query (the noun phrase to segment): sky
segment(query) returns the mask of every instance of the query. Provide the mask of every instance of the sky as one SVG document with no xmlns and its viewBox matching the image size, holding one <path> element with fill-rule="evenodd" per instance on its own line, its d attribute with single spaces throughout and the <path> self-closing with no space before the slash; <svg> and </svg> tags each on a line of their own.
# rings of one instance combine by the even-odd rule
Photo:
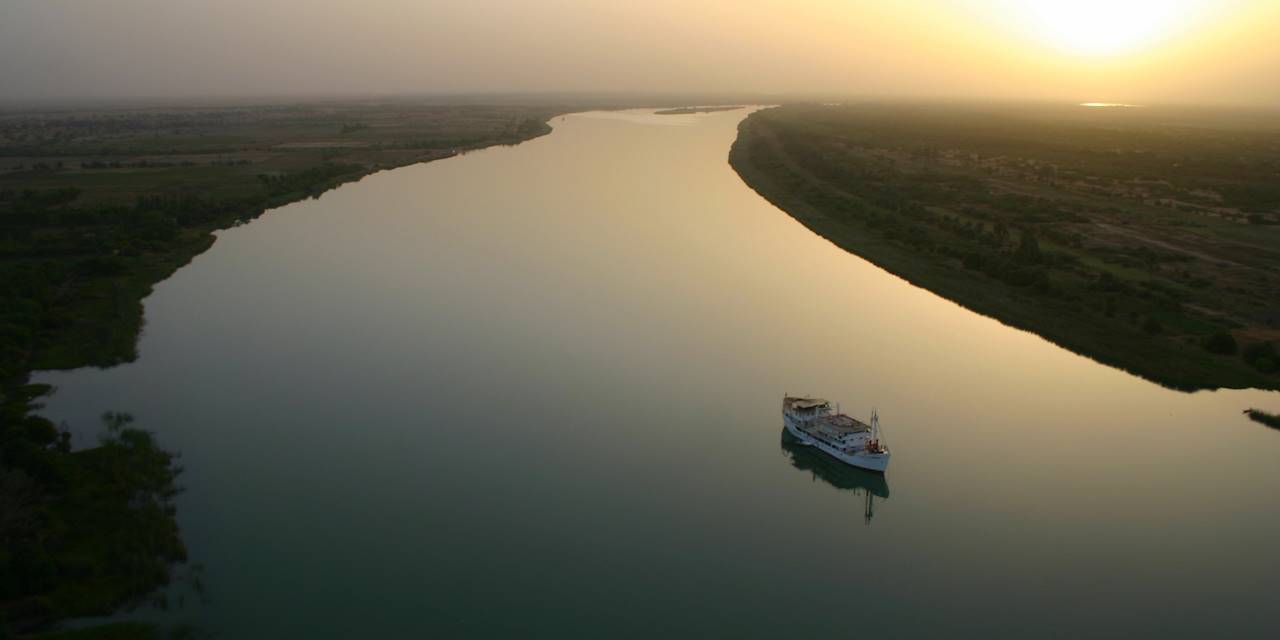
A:
<svg viewBox="0 0 1280 640">
<path fill-rule="evenodd" d="M 200 97 L 517 92 L 618 92 L 1031 99 L 1142 103 L 1226 103 L 1280 106 L 1280 0 L 503 0 L 256 0 L 0 0 L 0 101 L 76 98 Z"/>
</svg>

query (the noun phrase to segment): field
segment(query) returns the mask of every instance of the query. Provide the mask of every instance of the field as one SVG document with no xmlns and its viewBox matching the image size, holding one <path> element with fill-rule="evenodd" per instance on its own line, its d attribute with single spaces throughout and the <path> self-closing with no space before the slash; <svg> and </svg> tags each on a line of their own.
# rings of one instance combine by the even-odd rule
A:
<svg viewBox="0 0 1280 640">
<path fill-rule="evenodd" d="M 1069 349 L 1174 388 L 1280 388 L 1280 362 L 1274 349 L 1280 334 L 1280 121 L 1277 114 L 1039 106 L 794 105 L 757 112 L 743 122 L 729 160 L 749 185 L 817 233 L 909 281 L 1011 325 L 1033 331 Z"/>
</svg>

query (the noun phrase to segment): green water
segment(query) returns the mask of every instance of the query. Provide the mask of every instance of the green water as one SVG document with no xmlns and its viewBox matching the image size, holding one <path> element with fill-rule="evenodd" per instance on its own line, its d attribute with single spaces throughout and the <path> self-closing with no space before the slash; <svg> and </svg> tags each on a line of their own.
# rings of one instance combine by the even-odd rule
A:
<svg viewBox="0 0 1280 640">
<path fill-rule="evenodd" d="M 175 587 L 170 611 L 134 614 L 195 624 L 224 638 L 593 637 L 1273 637 L 1280 624 L 1280 436 L 1240 414 L 1249 405 L 1280 412 L 1280 394 L 1251 391 L 1182 394 L 1094 363 L 909 285 L 815 236 L 748 189 L 725 162 L 743 110 L 700 115 L 580 114 L 554 120 L 555 133 L 532 142 L 382 173 L 220 234 L 215 247 L 161 285 L 148 300 L 140 361 L 113 369 L 40 374 L 59 388 L 45 413 L 72 426 L 78 446 L 92 445 L 101 410 L 128 410 L 184 458 L 179 518 L 206 592 Z M 884 479 L 848 471 L 782 441 L 780 402 L 784 392 L 822 394 L 863 419 L 876 407 L 894 458 Z"/>
</svg>

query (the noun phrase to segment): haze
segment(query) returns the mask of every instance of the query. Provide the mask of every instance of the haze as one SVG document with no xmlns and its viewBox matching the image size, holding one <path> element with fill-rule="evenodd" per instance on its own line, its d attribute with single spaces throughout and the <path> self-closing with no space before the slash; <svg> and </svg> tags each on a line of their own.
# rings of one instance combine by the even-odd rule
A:
<svg viewBox="0 0 1280 640">
<path fill-rule="evenodd" d="M 985 97 L 1092 101 L 1273 104 L 1280 99 L 1280 39 L 1274 38 L 1280 4 L 1263 0 L 1137 2 L 982 0 L 893 2 L 877 0 L 710 0 L 696 3 L 659 0 L 637 3 L 572 0 L 465 2 L 380 1 L 356 3 L 308 0 L 202 2 L 135 0 L 102 3 L 4 0 L 0 31 L 0 96 L 11 101 L 71 98 L 336 95 L 351 94 L 498 92 L 665 92 Z"/>
</svg>

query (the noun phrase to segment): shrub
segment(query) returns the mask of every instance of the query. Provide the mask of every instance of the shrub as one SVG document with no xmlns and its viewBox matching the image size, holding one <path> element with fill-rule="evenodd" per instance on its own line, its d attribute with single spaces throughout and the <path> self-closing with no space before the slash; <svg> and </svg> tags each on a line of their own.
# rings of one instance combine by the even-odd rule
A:
<svg viewBox="0 0 1280 640">
<path fill-rule="evenodd" d="M 1242 356 L 1246 363 L 1258 370 L 1265 373 L 1271 373 L 1280 369 L 1280 358 L 1271 343 L 1254 343 L 1243 349 Z"/>
<path fill-rule="evenodd" d="M 1213 353 L 1225 355 L 1232 355 L 1237 352 L 1238 346 L 1233 336 L 1229 333 L 1221 331 L 1209 336 L 1205 339 L 1203 345 L 1205 349 Z"/>
</svg>

